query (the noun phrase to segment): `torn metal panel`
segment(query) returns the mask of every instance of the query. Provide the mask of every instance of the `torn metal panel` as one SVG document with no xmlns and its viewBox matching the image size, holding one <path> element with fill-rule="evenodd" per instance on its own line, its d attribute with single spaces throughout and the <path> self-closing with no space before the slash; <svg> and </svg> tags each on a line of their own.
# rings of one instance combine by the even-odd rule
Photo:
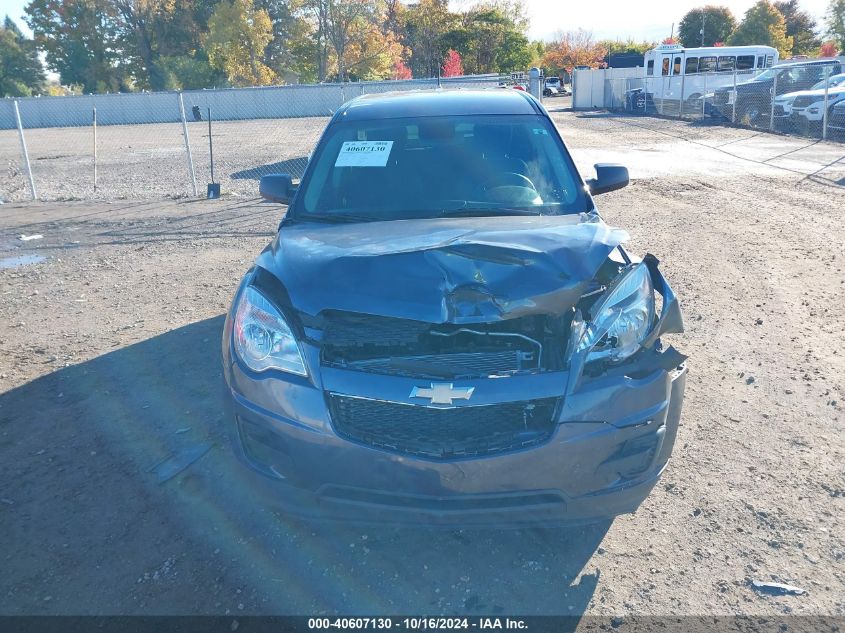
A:
<svg viewBox="0 0 845 633">
<path fill-rule="evenodd" d="M 635 357 L 617 368 L 602 366 L 602 375 L 615 375 L 621 371 L 626 375 L 647 373 L 648 369 L 670 369 L 681 364 L 687 358 L 671 347 L 665 352 L 653 349 L 662 334 L 683 332 L 683 319 L 679 303 L 675 294 L 658 268 L 659 260 L 651 254 L 647 254 L 637 266 L 647 266 L 655 293 L 661 294 L 662 300 L 661 310 L 651 331 L 641 344 L 642 351 Z M 589 350 L 572 351 L 570 358 L 567 394 L 573 393 L 578 387 L 585 371 Z M 575 344 L 584 330 L 586 323 L 581 321 L 580 310 L 573 322 L 571 344 Z"/>
<path fill-rule="evenodd" d="M 607 226 L 595 213 L 564 216 L 523 216 L 456 218 L 437 220 L 413 220 L 336 225 L 307 223 L 285 226 L 256 262 L 279 278 L 298 312 L 314 315 L 329 309 L 438 323 L 488 323 L 533 314 L 562 314 L 572 309 L 612 250 L 629 238 L 625 231 Z"/>
</svg>

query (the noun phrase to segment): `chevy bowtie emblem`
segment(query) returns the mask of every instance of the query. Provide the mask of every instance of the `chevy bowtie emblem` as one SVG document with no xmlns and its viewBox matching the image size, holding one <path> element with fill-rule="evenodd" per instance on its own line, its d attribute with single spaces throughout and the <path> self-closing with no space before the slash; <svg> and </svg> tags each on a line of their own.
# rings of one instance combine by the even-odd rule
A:
<svg viewBox="0 0 845 633">
<path fill-rule="evenodd" d="M 451 405 L 453 400 L 459 399 L 468 400 L 472 395 L 474 391 L 474 387 L 454 388 L 453 383 L 431 383 L 430 388 L 418 387 L 414 387 L 410 395 L 411 398 L 429 398 L 432 404 L 444 404 Z"/>
</svg>

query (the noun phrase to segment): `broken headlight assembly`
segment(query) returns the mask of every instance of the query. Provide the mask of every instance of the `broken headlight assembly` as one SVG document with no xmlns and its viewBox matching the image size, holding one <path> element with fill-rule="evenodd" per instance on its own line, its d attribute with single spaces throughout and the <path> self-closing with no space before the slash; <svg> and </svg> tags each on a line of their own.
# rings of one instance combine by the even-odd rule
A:
<svg viewBox="0 0 845 633">
<path fill-rule="evenodd" d="M 239 358 L 253 371 L 260 372 L 270 369 L 275 369 L 303 376 L 308 374 L 297 342 L 289 326 L 280 312 L 262 293 L 252 286 L 247 286 L 241 295 L 237 309 L 233 329 L 234 347 Z"/>
<path fill-rule="evenodd" d="M 651 330 L 655 320 L 655 305 L 654 290 L 648 267 L 641 263 L 628 270 L 590 309 L 590 317 L 586 322 L 578 319 L 573 323 L 573 353 L 583 355 L 585 364 L 599 359 L 618 363 L 628 358 L 638 351 Z"/>
</svg>

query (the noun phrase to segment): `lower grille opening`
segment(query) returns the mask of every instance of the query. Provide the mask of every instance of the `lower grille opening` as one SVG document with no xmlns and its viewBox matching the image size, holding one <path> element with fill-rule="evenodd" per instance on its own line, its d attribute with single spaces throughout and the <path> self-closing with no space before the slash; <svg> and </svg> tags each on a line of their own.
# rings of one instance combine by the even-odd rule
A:
<svg viewBox="0 0 845 633">
<path fill-rule="evenodd" d="M 464 495 L 451 497 L 443 496 L 405 495 L 333 485 L 321 490 L 322 497 L 345 503 L 357 503 L 418 510 L 453 511 L 491 510 L 525 508 L 540 506 L 562 506 L 565 502 L 559 493 L 539 491 L 516 493 L 505 495 Z"/>
<path fill-rule="evenodd" d="M 504 403 L 492 405 L 439 408 L 388 402 L 329 393 L 328 400 L 333 424 L 336 432 L 347 439 L 385 450 L 435 459 L 445 459 L 489 455 L 515 450 L 539 444 L 548 440 L 555 430 L 554 415 L 558 398 L 551 398 Z"/>
</svg>

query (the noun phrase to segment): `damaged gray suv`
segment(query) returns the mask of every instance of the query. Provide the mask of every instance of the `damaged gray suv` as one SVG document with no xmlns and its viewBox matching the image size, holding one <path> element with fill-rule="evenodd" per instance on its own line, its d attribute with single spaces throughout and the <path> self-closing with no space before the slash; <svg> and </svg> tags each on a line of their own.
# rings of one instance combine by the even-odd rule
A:
<svg viewBox="0 0 845 633">
<path fill-rule="evenodd" d="M 426 91 L 362 97 L 345 104 L 331 119 L 298 185 L 282 173 L 261 178 L 262 197 L 290 205 L 275 237 L 242 280 L 225 323 L 222 345 L 225 398 L 236 454 L 266 481 L 281 505 L 295 515 L 378 522 L 509 526 L 592 522 L 636 510 L 666 467 L 677 433 L 686 376 L 685 357 L 661 341 L 662 335 L 683 331 L 679 304 L 652 255 L 638 260 L 621 247 L 628 234 L 603 223 L 592 197 L 628 185 L 628 171 L 619 165 L 596 164 L 596 178 L 583 181 L 550 117 L 537 101 L 520 91 Z"/>
</svg>

